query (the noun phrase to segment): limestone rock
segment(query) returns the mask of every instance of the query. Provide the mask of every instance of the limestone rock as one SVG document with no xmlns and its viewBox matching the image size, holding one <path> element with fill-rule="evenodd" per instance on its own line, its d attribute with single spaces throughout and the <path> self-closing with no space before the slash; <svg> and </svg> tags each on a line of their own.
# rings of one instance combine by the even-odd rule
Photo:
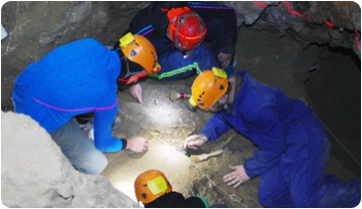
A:
<svg viewBox="0 0 362 209">
<path fill-rule="evenodd" d="M 104 176 L 98 175 L 87 175 L 76 171 L 47 132 L 28 116 L 11 112 L 2 112 L 1 117 L 2 140 L 1 141 L 1 197 L 3 204 L 8 207 L 34 207 L 38 208 L 49 207 L 128 207 L 139 207 L 133 200 L 114 188 L 112 184 Z"/>
</svg>

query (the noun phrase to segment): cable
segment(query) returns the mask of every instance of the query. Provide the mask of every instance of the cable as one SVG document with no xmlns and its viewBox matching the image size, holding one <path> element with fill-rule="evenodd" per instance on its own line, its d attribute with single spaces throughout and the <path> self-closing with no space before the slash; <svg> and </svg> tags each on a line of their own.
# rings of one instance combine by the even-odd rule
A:
<svg viewBox="0 0 362 209">
<path fill-rule="evenodd" d="M 361 166 L 360 162 L 353 156 L 343 144 L 331 131 L 322 121 L 322 119 L 321 121 L 317 115 L 316 116 L 325 128 L 337 141 L 342 147 L 355 161 L 359 166 Z"/>
</svg>

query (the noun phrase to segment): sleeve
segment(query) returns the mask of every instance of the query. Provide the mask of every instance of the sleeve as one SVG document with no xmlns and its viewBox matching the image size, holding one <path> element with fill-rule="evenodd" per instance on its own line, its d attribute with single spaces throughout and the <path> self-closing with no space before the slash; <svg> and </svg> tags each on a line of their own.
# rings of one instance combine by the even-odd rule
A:
<svg viewBox="0 0 362 209">
<path fill-rule="evenodd" d="M 124 148 L 121 139 L 112 136 L 112 124 L 117 113 L 118 109 L 118 101 L 117 104 L 112 109 L 95 111 L 94 118 L 94 132 L 95 140 L 94 138 L 95 147 L 99 150 L 103 152 L 116 152 L 121 150 Z"/>
<path fill-rule="evenodd" d="M 223 114 L 227 114 L 227 111 L 225 110 L 219 113 L 215 113 L 212 118 L 208 121 L 201 131 L 201 135 L 202 133 L 208 140 L 209 141 L 213 141 L 215 140 L 223 134 L 230 130 L 232 128 L 228 124 L 224 118 Z"/>
<path fill-rule="evenodd" d="M 244 165 L 245 170 L 248 176 L 251 178 L 261 174 L 270 168 L 273 164 L 277 162 L 278 158 L 286 149 L 286 142 L 283 130 L 283 127 L 276 110 L 276 106 L 269 106 L 265 107 L 260 111 L 258 111 L 258 114 L 255 120 L 250 123 L 255 129 L 255 133 L 253 141 L 259 148 L 258 150 L 254 151 L 254 156 L 246 161 Z"/>
<path fill-rule="evenodd" d="M 223 26 L 225 34 L 223 38 L 225 41 L 225 46 L 221 49 L 221 53 L 222 52 L 230 54 L 235 53 L 235 47 L 237 40 L 237 19 L 235 10 L 231 7 L 220 4 L 215 3 L 199 2 L 190 2 L 189 4 L 190 8 L 199 14 L 203 18 L 205 22 L 211 19 L 219 18 L 222 19 Z"/>
</svg>

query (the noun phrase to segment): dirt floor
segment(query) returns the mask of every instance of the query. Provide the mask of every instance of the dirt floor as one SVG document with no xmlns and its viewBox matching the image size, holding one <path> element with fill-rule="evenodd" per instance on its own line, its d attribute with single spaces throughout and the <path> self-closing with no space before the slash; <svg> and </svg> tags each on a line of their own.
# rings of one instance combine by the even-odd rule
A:
<svg viewBox="0 0 362 209">
<path fill-rule="evenodd" d="M 119 115 L 121 119 L 121 127 L 112 133 L 118 137 L 127 137 L 138 135 L 149 138 L 149 146 L 148 151 L 142 154 L 136 154 L 131 151 L 107 154 L 109 164 L 102 174 L 108 178 L 114 185 L 118 189 L 135 200 L 133 182 L 139 174 L 149 169 L 158 169 L 165 173 L 173 187 L 173 190 L 182 193 L 186 197 L 197 195 L 204 196 L 210 204 L 222 203 L 235 208 L 250 207 L 254 208 L 262 207 L 258 202 L 258 193 L 259 177 L 254 178 L 235 189 L 223 183 L 222 177 L 231 171 L 228 165 L 240 165 L 253 155 L 253 152 L 256 148 L 250 141 L 237 133 L 221 156 L 217 156 L 196 164 L 189 157 L 180 151 L 185 138 L 192 133 L 198 133 L 212 114 L 201 111 L 192 112 L 187 109 L 186 100 L 180 99 L 173 102 L 169 101 L 169 95 L 172 90 L 179 92 L 190 93 L 190 88 L 194 77 L 186 79 L 166 82 L 158 82 L 148 79 L 142 83 L 144 105 L 139 104 L 127 90 L 119 93 L 120 104 L 119 109 Z M 284 37 L 264 31 L 258 31 L 242 26 L 239 30 L 239 37 L 237 51 L 237 64 L 235 70 L 239 70 L 247 68 L 251 74 L 261 81 L 274 85 L 285 90 L 289 96 L 298 98 L 308 101 L 307 94 L 300 84 L 296 84 L 290 69 L 294 63 L 288 62 L 288 60 L 294 60 L 299 54 L 300 44 L 293 39 L 293 33 L 287 33 Z M 336 174 L 347 182 L 357 174 L 342 168 L 342 164 L 336 157 L 331 156 L 331 164 L 327 169 L 328 173 Z M 236 132 L 230 131 L 215 141 L 207 143 L 197 152 L 187 154 L 194 154 L 208 153 L 220 149 L 227 138 Z"/>
</svg>

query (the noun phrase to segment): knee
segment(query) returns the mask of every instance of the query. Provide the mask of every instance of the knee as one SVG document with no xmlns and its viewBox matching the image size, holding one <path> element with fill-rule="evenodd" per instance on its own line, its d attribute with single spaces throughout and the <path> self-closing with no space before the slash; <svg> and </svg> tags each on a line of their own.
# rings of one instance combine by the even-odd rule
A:
<svg viewBox="0 0 362 209">
<path fill-rule="evenodd" d="M 102 152 L 99 152 L 95 155 L 93 155 L 92 164 L 91 169 L 89 169 L 89 174 L 93 174 L 97 175 L 101 173 L 105 168 L 108 164 L 108 161 L 106 157 Z"/>
<path fill-rule="evenodd" d="M 108 161 L 106 157 L 102 152 L 98 151 L 96 152 L 95 152 L 90 156 L 89 157 L 88 162 L 85 164 L 80 168 L 75 168 L 78 170 L 83 173 L 88 174 L 97 175 L 101 173 L 105 168 L 108 164 Z"/>
</svg>

